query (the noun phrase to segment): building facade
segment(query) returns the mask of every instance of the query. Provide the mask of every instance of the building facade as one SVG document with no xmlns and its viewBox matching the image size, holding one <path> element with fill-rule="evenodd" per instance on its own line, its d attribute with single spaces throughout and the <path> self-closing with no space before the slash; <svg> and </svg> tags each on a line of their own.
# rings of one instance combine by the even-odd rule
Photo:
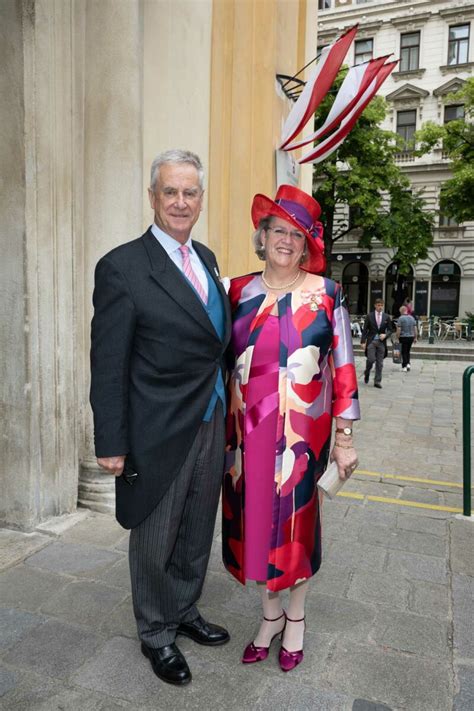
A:
<svg viewBox="0 0 474 711">
<path fill-rule="evenodd" d="M 346 61 L 350 65 L 390 53 L 400 60 L 399 65 L 382 86 L 380 92 L 388 101 L 388 112 L 383 128 L 399 133 L 407 142 L 426 120 L 442 124 L 464 115 L 461 103 L 445 103 L 445 96 L 461 88 L 467 78 L 474 76 L 474 52 L 472 35 L 474 24 L 474 2 L 461 0 L 318 0 L 318 47 L 328 44 L 345 29 L 359 22 L 359 32 Z M 378 295 L 385 298 L 388 310 L 394 309 L 402 297 L 409 296 L 414 300 L 416 313 L 420 315 L 434 315 L 446 318 L 465 317 L 465 310 L 474 311 L 474 222 L 459 224 L 443 215 L 439 198 L 441 186 L 451 175 L 449 162 L 441 146 L 427 155 L 416 158 L 409 149 L 399 154 L 398 161 L 414 188 L 423 188 L 427 209 L 435 213 L 434 240 L 427 258 L 412 266 L 411 274 L 399 280 L 393 250 L 374 245 L 370 252 L 361 252 L 357 243 L 357 234 L 354 230 L 340 240 L 334 259 L 333 276 L 345 285 L 352 313 L 364 313 Z M 338 219 L 346 222 L 350 217 L 340 209 Z"/>
<path fill-rule="evenodd" d="M 236 275 L 259 268 L 251 243 L 250 199 L 259 191 L 273 196 L 277 183 L 275 151 L 290 104 L 275 78 L 277 73 L 293 75 L 315 56 L 317 0 L 243 2 L 234 0 L 4 0 L 0 4 L 0 161 L 3 170 L 0 185 L 0 232 L 2 240 L 0 322 L 0 427 L 2 434 L 0 524 L 29 530 L 45 519 L 74 511 L 78 502 L 102 510 L 114 510 L 114 480 L 98 470 L 95 460 L 89 402 L 89 341 L 94 267 L 100 256 L 119 244 L 138 237 L 153 219 L 146 195 L 151 161 L 158 152 L 175 147 L 187 148 L 201 155 L 206 171 L 205 208 L 195 230 L 195 237 L 215 249 L 223 275 Z M 307 167 L 300 184 L 311 190 L 311 170 Z"/>
</svg>

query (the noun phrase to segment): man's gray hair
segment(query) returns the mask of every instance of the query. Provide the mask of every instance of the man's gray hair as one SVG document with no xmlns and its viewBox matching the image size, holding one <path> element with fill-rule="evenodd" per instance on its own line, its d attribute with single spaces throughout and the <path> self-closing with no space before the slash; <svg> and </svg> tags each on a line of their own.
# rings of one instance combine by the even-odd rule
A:
<svg viewBox="0 0 474 711">
<path fill-rule="evenodd" d="M 152 191 L 155 191 L 157 181 L 160 168 L 164 164 L 189 164 L 195 167 L 198 173 L 200 188 L 203 189 L 204 172 L 202 164 L 198 155 L 188 150 L 173 149 L 160 153 L 153 161 L 151 168 L 150 187 Z"/>
</svg>

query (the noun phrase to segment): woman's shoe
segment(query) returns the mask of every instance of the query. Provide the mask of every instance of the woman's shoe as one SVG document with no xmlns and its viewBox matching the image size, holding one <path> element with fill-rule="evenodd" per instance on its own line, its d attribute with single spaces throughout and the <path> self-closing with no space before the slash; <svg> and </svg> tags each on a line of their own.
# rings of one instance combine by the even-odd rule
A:
<svg viewBox="0 0 474 711">
<path fill-rule="evenodd" d="M 280 667 L 282 671 L 287 672 L 292 670 L 302 662 L 304 656 L 303 647 L 300 651 L 290 652 L 282 645 L 280 649 L 279 656 L 279 661 Z M 286 622 L 305 622 L 305 617 L 295 620 L 286 617 Z"/>
<path fill-rule="evenodd" d="M 264 661 L 268 656 L 270 647 L 274 639 L 279 636 L 281 640 L 286 624 L 286 615 L 284 611 L 278 618 L 270 619 L 264 616 L 264 620 L 270 622 L 275 622 L 279 620 L 283 617 L 285 617 L 285 624 L 282 630 L 276 633 L 271 639 L 268 647 L 256 646 L 253 641 L 245 648 L 241 662 L 247 664 L 255 663 L 260 661 Z"/>
</svg>

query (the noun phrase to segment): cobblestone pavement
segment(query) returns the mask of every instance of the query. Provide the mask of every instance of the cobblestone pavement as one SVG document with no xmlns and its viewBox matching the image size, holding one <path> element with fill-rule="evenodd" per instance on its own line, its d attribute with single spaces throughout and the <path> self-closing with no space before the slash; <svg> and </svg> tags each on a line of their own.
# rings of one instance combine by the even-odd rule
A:
<svg viewBox="0 0 474 711">
<path fill-rule="evenodd" d="M 0 567 L 0 708 L 42 711 L 76 710 L 81 711 L 215 709 L 305 709 L 331 711 L 451 711 L 474 710 L 474 522 L 457 517 L 452 510 L 462 507 L 461 377 L 466 364 L 418 360 L 409 374 L 386 360 L 382 390 L 361 384 L 363 421 L 355 429 L 361 466 L 341 497 L 324 505 L 324 561 L 320 572 L 313 578 L 308 604 L 304 662 L 287 676 L 278 669 L 276 642 L 266 662 L 245 668 L 238 659 L 256 629 L 260 611 L 255 586 L 240 587 L 223 569 L 220 558 L 220 532 L 217 524 L 210 566 L 200 606 L 203 615 L 230 628 L 232 642 L 221 648 L 199 647 L 186 638 L 178 641 L 193 671 L 193 684 L 178 689 L 159 682 L 139 650 L 131 606 L 126 552 L 128 536 L 110 516 L 81 510 L 71 516 L 47 522 L 30 535 L 2 529 Z M 362 375 L 363 361 L 357 361 L 358 374 Z"/>
</svg>

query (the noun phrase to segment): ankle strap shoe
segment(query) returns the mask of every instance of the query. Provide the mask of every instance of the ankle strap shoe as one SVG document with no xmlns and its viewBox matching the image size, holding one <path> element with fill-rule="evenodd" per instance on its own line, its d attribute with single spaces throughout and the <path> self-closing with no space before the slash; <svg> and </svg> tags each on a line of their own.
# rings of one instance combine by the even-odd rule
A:
<svg viewBox="0 0 474 711">
<path fill-rule="evenodd" d="M 285 672 L 291 671 L 293 669 L 301 663 L 304 657 L 304 653 L 303 649 L 293 652 L 288 651 L 282 644 L 279 653 L 279 660 L 280 668 Z M 305 617 L 298 619 L 292 619 L 286 616 L 286 623 L 291 622 L 295 623 L 300 622 L 305 622 Z"/>
<path fill-rule="evenodd" d="M 260 646 L 256 646 L 252 641 L 245 649 L 242 658 L 242 663 L 247 664 L 255 663 L 260 661 L 264 661 L 268 656 L 270 647 L 275 638 L 279 636 L 281 640 L 286 624 L 286 613 L 283 611 L 282 615 L 273 619 L 268 618 L 264 616 L 263 620 L 270 622 L 275 622 L 285 617 L 285 624 L 280 632 L 277 632 L 271 639 L 268 647 Z"/>
</svg>

